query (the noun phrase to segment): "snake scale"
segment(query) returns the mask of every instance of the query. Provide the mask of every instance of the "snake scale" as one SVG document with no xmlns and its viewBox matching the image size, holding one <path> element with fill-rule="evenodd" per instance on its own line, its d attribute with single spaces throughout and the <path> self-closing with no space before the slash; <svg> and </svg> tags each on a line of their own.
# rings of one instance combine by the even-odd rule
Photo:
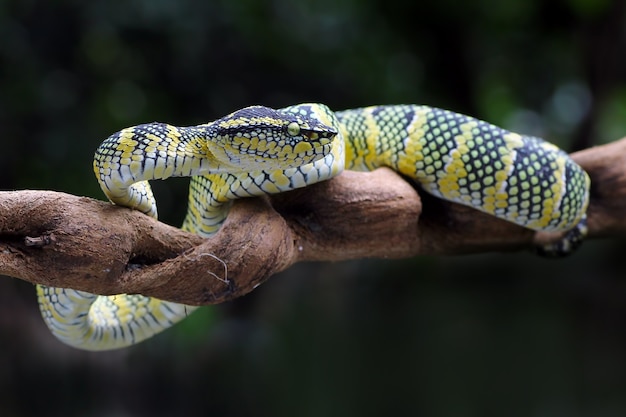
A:
<svg viewBox="0 0 626 417">
<path fill-rule="evenodd" d="M 346 169 L 364 171 L 386 166 L 415 181 L 420 188 L 440 198 L 463 204 L 534 230 L 569 231 L 559 249 L 567 250 L 580 241 L 585 234 L 585 212 L 588 204 L 590 180 L 587 174 L 560 149 L 538 138 L 520 135 L 467 116 L 433 107 L 414 105 L 375 106 L 336 112 L 321 104 L 301 104 L 277 110 L 260 106 L 247 107 L 210 123 L 187 127 L 178 127 L 161 123 L 150 123 L 127 128 L 112 135 L 99 146 L 94 156 L 94 171 L 102 189 L 112 203 L 136 209 L 156 218 L 157 208 L 148 181 L 176 176 L 191 176 L 188 209 L 182 228 L 205 237 L 213 235 L 226 218 L 231 202 L 239 198 L 279 193 L 329 179 Z M 89 350 L 108 350 L 133 345 L 160 332 L 186 317 L 197 308 L 138 295 L 100 296 L 76 290 L 38 286 L 38 297 L 43 318 L 54 335 L 68 345 Z"/>
</svg>

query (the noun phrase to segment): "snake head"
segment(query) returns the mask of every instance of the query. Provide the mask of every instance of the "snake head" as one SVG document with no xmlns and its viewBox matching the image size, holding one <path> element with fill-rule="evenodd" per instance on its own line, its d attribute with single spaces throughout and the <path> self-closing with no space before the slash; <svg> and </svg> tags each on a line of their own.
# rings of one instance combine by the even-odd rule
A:
<svg viewBox="0 0 626 417">
<path fill-rule="evenodd" d="M 237 111 L 213 123 L 212 137 L 207 146 L 220 163 L 233 169 L 244 171 L 267 170 L 282 170 L 297 167 L 314 162 L 331 153 L 332 143 L 338 132 L 336 128 L 328 126 L 313 118 L 292 114 L 261 106 L 252 106 Z"/>
</svg>

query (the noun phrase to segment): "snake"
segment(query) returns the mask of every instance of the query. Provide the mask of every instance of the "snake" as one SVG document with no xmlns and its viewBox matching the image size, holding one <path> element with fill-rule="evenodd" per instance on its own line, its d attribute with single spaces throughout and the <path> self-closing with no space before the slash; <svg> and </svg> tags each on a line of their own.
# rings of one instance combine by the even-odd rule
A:
<svg viewBox="0 0 626 417">
<path fill-rule="evenodd" d="M 532 230 L 563 232 L 563 243 L 549 249 L 566 252 L 579 245 L 586 232 L 586 211 L 589 200 L 590 179 L 586 172 L 558 147 L 540 138 L 518 134 L 463 114 L 424 105 L 378 105 L 335 112 L 321 103 L 305 103 L 278 109 L 261 106 L 246 107 L 209 123 L 183 127 L 156 122 L 127 127 L 108 137 L 95 151 L 93 166 L 100 187 L 113 204 L 138 210 L 157 219 L 157 205 L 148 181 L 176 177 L 190 177 L 187 214 L 180 228 L 207 238 L 216 233 L 226 218 L 234 199 L 276 194 L 331 179 L 345 170 L 368 171 L 381 167 L 391 168 L 422 190 L 439 198 L 468 206 Z M 39 285 L 37 291 L 42 317 L 53 335 L 65 344 L 81 349 L 98 351 L 132 346 L 161 332 L 188 316 L 198 307 L 171 302 L 137 294 L 99 295 L 77 290 Z"/>
</svg>

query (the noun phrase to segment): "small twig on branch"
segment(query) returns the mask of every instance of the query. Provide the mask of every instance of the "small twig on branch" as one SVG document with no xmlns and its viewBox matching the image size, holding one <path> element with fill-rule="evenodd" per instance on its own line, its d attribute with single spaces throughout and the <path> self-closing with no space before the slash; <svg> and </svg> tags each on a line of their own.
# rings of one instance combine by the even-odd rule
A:
<svg viewBox="0 0 626 417">
<path fill-rule="evenodd" d="M 453 254 L 529 248 L 535 242 L 557 237 L 534 232 L 460 205 L 446 202 L 417 191 L 411 184 L 390 170 L 380 169 L 369 173 L 346 172 L 330 181 L 268 198 L 246 199 L 235 202 L 224 226 L 216 236 L 207 240 L 154 220 L 138 212 L 104 202 L 51 191 L 26 191 L 0 192 L 0 273 L 35 283 L 78 289 L 100 294 L 139 293 L 173 301 L 199 305 L 223 302 L 248 293 L 272 275 L 299 261 L 335 261 L 368 257 L 387 258 L 404 258 L 422 254 Z M 571 156 L 591 175 L 592 185 L 588 222 L 591 237 L 626 235 L 626 138 L 616 142 L 579 152 Z"/>
</svg>

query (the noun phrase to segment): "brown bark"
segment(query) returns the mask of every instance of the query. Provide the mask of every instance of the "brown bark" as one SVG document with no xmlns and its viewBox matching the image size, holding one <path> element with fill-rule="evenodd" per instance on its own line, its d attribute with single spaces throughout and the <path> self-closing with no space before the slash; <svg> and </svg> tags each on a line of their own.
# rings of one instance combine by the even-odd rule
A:
<svg viewBox="0 0 626 417">
<path fill-rule="evenodd" d="M 335 261 L 368 257 L 387 258 L 403 258 L 423 254 L 453 254 L 529 248 L 536 242 L 545 242 L 558 236 L 534 232 L 459 205 L 446 202 L 416 191 L 412 185 L 390 170 L 381 169 L 368 173 L 345 172 L 333 180 L 269 198 L 240 200 L 234 204 L 227 221 L 216 236 L 206 240 L 154 220 L 138 212 L 97 200 L 49 191 L 17 191 L 0 193 L 0 273 L 35 283 L 78 289 L 100 294 L 139 293 L 169 300 L 198 305 L 218 303 L 246 294 L 272 275 L 299 261 Z M 626 234 L 626 154 L 626 139 L 576 153 L 571 156 L 590 174 L 592 180 L 591 199 L 588 215 L 590 238 Z"/>
</svg>

